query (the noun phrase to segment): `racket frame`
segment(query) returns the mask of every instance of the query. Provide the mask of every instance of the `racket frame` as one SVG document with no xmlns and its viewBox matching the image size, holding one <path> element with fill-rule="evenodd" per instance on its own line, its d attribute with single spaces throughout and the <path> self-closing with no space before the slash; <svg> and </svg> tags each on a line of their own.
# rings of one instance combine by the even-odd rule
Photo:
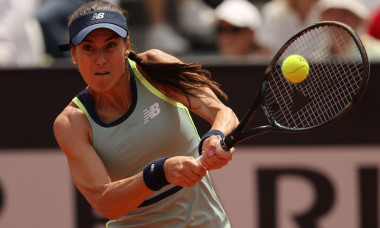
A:
<svg viewBox="0 0 380 228">
<path fill-rule="evenodd" d="M 302 30 L 289 39 L 279 50 L 270 62 L 264 74 L 260 89 L 257 93 L 256 98 L 241 120 L 238 126 L 229 134 L 223 138 L 220 142 L 222 148 L 227 151 L 235 145 L 251 137 L 270 132 L 282 132 L 295 133 L 306 132 L 324 127 L 329 125 L 342 117 L 360 100 L 369 80 L 370 69 L 367 54 L 358 34 L 350 27 L 343 23 L 335 21 L 323 21 L 314 24 Z M 291 44 L 299 37 L 305 33 L 322 26 L 332 26 L 339 27 L 346 30 L 350 34 L 358 48 L 363 61 L 363 77 L 362 84 L 352 100 L 336 116 L 321 124 L 305 128 L 289 128 L 278 124 L 270 113 L 271 113 L 265 99 L 265 90 L 269 75 L 274 67 L 278 64 L 278 60 L 290 44 Z M 271 125 L 260 126 L 250 129 L 243 130 L 251 121 L 257 113 L 260 104 Z"/>
</svg>

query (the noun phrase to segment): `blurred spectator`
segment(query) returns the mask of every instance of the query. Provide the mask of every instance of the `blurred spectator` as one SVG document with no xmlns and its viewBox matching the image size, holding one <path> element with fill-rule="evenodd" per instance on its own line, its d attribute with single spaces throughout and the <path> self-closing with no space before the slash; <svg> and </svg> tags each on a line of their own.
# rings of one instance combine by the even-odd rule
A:
<svg viewBox="0 0 380 228">
<path fill-rule="evenodd" d="M 37 11 L 36 16 L 41 26 L 44 36 L 46 53 L 54 58 L 58 58 L 69 57 L 69 52 L 60 52 L 57 45 L 65 43 L 69 39 L 68 28 L 68 16 L 72 14 L 76 9 L 89 0 L 48 0 L 41 3 Z M 112 4 L 118 5 L 120 0 L 109 0 Z"/>
<path fill-rule="evenodd" d="M 366 9 L 373 9 L 377 7 L 379 3 L 379 0 L 363 0 L 364 5 L 368 8 Z"/>
<path fill-rule="evenodd" d="M 320 0 L 317 6 L 320 11 L 320 20 L 325 21 L 337 21 L 342 22 L 350 26 L 358 32 L 363 32 L 364 27 L 365 23 L 368 18 L 369 12 L 360 0 Z"/>
<path fill-rule="evenodd" d="M 168 18 L 168 6 L 169 8 L 168 0 L 144 0 L 144 5 L 146 8 L 148 16 L 149 27 L 146 33 L 146 49 L 156 48 L 172 54 L 183 54 L 190 50 L 190 43 L 187 37 L 196 37 L 202 39 L 208 39 L 213 33 L 213 27 L 215 19 L 213 15 L 213 9 L 202 0 L 176 0 L 176 9 L 178 13 L 176 22 L 181 30 L 175 29 L 176 25 L 171 24 Z M 182 37 L 182 32 L 186 37 Z"/>
<path fill-rule="evenodd" d="M 380 40 L 380 4 L 372 13 L 370 19 L 368 23 L 368 34 L 377 39 Z"/>
<path fill-rule="evenodd" d="M 365 5 L 359 0 L 321 0 L 318 4 L 318 8 L 320 11 L 320 20 L 325 21 L 338 21 L 346 24 L 352 27 L 359 35 L 367 52 L 368 57 L 370 61 L 376 61 L 380 60 L 380 42 L 367 34 L 365 30 L 365 26 L 369 16 L 369 12 Z"/>
<path fill-rule="evenodd" d="M 68 39 L 68 30 L 67 32 L 68 16 L 76 9 L 84 3 L 84 0 L 49 0 L 42 3 L 41 4 L 38 9 L 36 15 L 37 18 L 40 23 L 43 32 L 45 43 L 45 50 L 47 54 L 51 55 L 51 57 L 56 58 L 68 57 L 68 53 L 64 52 L 59 52 L 57 45 L 65 43 Z"/>
<path fill-rule="evenodd" d="M 261 10 L 263 19 L 263 29 L 261 33 L 260 39 L 262 43 L 266 46 L 271 49 L 272 53 L 274 53 L 291 37 L 304 28 L 316 22 L 318 17 L 313 8 L 315 4 L 318 0 L 272 0 L 264 5 Z"/>
<path fill-rule="evenodd" d="M 217 20 L 217 43 L 219 52 L 225 57 L 235 58 L 238 57 L 242 57 L 249 59 L 267 54 L 267 51 L 258 44 L 257 40 L 260 30 L 262 20 L 259 10 L 250 2 L 246 0 L 225 0 L 215 9 L 215 13 Z"/>
<path fill-rule="evenodd" d="M 40 64 L 43 52 L 43 40 L 40 27 L 34 16 L 36 8 L 38 5 L 38 0 L 0 0 L 0 12 L 1 16 L 0 21 L 0 66 L 5 67 L 25 67 L 36 66 Z"/>
<path fill-rule="evenodd" d="M 201 41 L 205 43 L 212 43 L 216 40 L 214 38 L 215 32 L 215 20 L 214 9 L 224 0 L 176 0 L 179 1 L 178 8 L 178 26 L 184 34 L 187 39 Z"/>
</svg>

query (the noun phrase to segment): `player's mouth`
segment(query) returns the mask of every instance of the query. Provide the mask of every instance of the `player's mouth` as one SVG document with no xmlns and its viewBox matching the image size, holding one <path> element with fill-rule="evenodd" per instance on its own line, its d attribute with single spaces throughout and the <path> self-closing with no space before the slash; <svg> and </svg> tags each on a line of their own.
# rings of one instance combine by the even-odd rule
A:
<svg viewBox="0 0 380 228">
<path fill-rule="evenodd" d="M 96 71 L 95 76 L 104 77 L 110 75 L 110 73 L 108 72 L 97 72 Z"/>
</svg>

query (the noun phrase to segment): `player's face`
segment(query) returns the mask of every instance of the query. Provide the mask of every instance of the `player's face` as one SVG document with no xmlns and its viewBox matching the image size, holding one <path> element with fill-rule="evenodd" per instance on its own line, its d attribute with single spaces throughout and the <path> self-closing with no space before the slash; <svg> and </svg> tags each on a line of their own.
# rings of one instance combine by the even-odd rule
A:
<svg viewBox="0 0 380 228">
<path fill-rule="evenodd" d="M 129 53 L 129 38 L 127 37 L 126 41 L 111 30 L 107 29 L 97 29 L 92 32 L 84 39 L 82 43 L 72 49 L 72 60 L 76 63 L 83 78 L 91 88 L 98 92 L 106 92 L 119 85 L 127 80 L 128 71 L 125 60 Z"/>
</svg>

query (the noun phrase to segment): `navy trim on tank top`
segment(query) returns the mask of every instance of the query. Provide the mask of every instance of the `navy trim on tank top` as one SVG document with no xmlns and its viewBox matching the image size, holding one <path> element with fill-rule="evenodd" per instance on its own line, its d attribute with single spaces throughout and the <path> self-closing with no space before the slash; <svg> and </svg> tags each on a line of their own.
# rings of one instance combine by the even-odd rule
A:
<svg viewBox="0 0 380 228">
<path fill-rule="evenodd" d="M 168 197 L 181 190 L 184 187 L 178 186 L 176 186 L 172 188 L 152 198 L 146 200 L 140 205 L 137 207 L 139 208 L 151 205 L 164 199 Z"/>
<path fill-rule="evenodd" d="M 130 76 L 130 81 L 132 93 L 132 101 L 131 105 L 126 113 L 118 119 L 108 124 L 105 123 L 100 120 L 96 112 L 92 101 L 89 96 L 87 89 L 82 90 L 76 97 L 80 100 L 87 110 L 87 111 L 93 120 L 99 125 L 103 127 L 112 127 L 117 125 L 121 123 L 127 119 L 133 112 L 136 106 L 137 102 L 137 90 L 136 79 L 131 67 L 128 61 Z"/>
</svg>

